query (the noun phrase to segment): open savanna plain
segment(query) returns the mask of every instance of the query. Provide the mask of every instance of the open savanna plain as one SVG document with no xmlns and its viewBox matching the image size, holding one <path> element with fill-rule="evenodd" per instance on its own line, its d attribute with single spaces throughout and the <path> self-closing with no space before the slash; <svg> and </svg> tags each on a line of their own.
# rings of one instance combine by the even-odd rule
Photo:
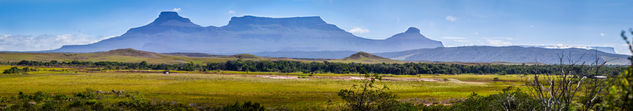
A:
<svg viewBox="0 0 633 111">
<path fill-rule="evenodd" d="M 340 106 L 344 103 L 337 94 L 341 89 L 350 89 L 354 84 L 358 84 L 362 77 L 358 74 L 313 74 L 309 75 L 298 73 L 254 72 L 222 71 L 194 72 L 180 72 L 168 74 L 164 74 L 159 71 L 145 71 L 141 73 L 133 71 L 108 71 L 90 72 L 74 71 L 69 68 L 42 68 L 37 71 L 24 74 L 0 74 L 0 96 L 13 96 L 21 92 L 29 94 L 41 91 L 56 94 L 71 94 L 89 89 L 106 91 L 117 90 L 123 90 L 127 92 L 137 92 L 145 97 L 161 101 L 173 101 L 183 103 L 195 103 L 200 104 L 223 105 L 239 102 L 251 101 L 260 103 L 268 108 L 274 108 L 283 107 L 293 109 L 321 109 Z M 521 88 L 529 76 L 515 75 L 475 75 L 471 74 L 451 75 L 430 75 L 426 74 L 412 75 L 386 75 L 377 84 L 388 86 L 389 90 L 398 96 L 398 100 L 421 104 L 447 104 L 467 97 L 474 92 L 481 95 L 494 94 L 509 86 Z M 0 66 L 1 71 L 11 66 Z"/>
</svg>

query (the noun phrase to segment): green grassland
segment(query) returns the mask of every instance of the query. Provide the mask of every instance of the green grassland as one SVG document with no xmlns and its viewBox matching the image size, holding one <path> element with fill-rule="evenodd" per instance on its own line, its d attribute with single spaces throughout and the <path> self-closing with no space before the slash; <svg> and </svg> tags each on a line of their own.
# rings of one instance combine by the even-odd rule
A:
<svg viewBox="0 0 633 111">
<path fill-rule="evenodd" d="M 178 56 L 162 54 L 150 52 L 141 51 L 132 49 L 118 49 L 104 52 L 84 53 L 24 53 L 4 52 L 0 52 L 0 62 L 18 62 L 23 60 L 38 61 L 50 61 L 54 60 L 59 61 L 71 61 L 75 60 L 82 61 L 87 61 L 96 62 L 100 61 L 123 62 L 138 62 L 145 61 L 152 64 L 165 64 L 192 63 L 201 64 L 208 63 L 212 63 L 225 62 L 229 60 L 236 60 L 240 58 L 244 60 L 282 60 L 301 61 L 305 60 L 298 60 L 286 58 L 273 58 L 251 57 L 241 58 L 244 54 L 240 55 L 219 57 L 194 57 Z"/>
<path fill-rule="evenodd" d="M 306 74 L 296 73 L 254 72 L 222 71 L 198 72 L 180 72 L 168 75 L 159 73 L 129 73 L 112 71 L 91 73 L 83 72 L 55 70 L 42 70 L 25 74 L 6 74 L 0 75 L 0 96 L 15 95 L 19 92 L 31 93 L 42 91 L 57 94 L 70 94 L 83 91 L 87 88 L 106 91 L 115 90 L 122 90 L 139 93 L 153 99 L 189 103 L 197 103 L 222 105 L 236 102 L 251 101 L 258 102 L 268 107 L 285 107 L 293 109 L 326 109 L 328 100 L 332 100 L 336 104 L 340 105 L 341 101 L 337 95 L 338 90 L 350 88 L 353 84 L 357 84 L 359 80 L 332 79 L 328 77 L 358 77 L 358 74 L 317 74 L 304 78 L 296 78 Z M 423 75 L 402 76 L 392 75 L 384 75 L 385 77 L 394 79 L 403 78 L 451 79 L 462 81 L 465 83 L 446 81 L 403 81 L 383 80 L 378 83 L 388 86 L 392 92 L 398 95 L 399 100 L 421 104 L 436 103 L 445 103 L 467 97 L 473 92 L 484 95 L 496 93 L 508 86 L 522 87 L 522 81 L 525 78 L 518 75 Z M 258 77 L 262 75 L 287 77 L 292 79 L 278 79 Z M 0 69 L 6 69 L 11 66 L 0 66 Z M 62 68 L 38 68 L 42 69 L 64 69 Z M 497 77 L 500 81 L 492 81 Z M 476 84 L 468 82 L 476 82 Z"/>
<path fill-rule="evenodd" d="M 145 61 L 151 64 L 168 64 L 191 63 L 199 64 L 212 63 L 225 62 L 231 60 L 236 60 L 238 59 L 259 61 L 264 60 L 285 60 L 290 61 L 311 62 L 315 62 L 312 60 L 303 60 L 288 58 L 277 58 L 259 57 L 247 54 L 241 54 L 229 56 L 213 57 L 191 57 L 174 55 L 162 54 L 131 49 L 118 49 L 104 52 L 82 53 L 32 53 L 0 52 L 0 62 L 18 62 L 23 60 L 36 61 L 50 61 L 54 60 L 59 61 L 74 61 L 72 60 L 97 62 L 101 61 L 122 62 L 138 62 Z M 358 63 L 406 63 L 405 61 L 401 61 L 386 59 L 373 59 L 362 58 L 358 59 L 342 59 L 328 60 L 326 61 L 349 63 L 353 62 Z M 317 61 L 321 63 L 321 60 Z"/>
<path fill-rule="evenodd" d="M 59 61 L 65 61 L 67 62 L 76 60 L 79 61 L 86 61 L 97 62 L 101 61 L 118 62 L 140 62 L 145 61 L 151 64 L 170 64 L 193 63 L 198 64 L 217 63 L 240 59 L 244 60 L 265 61 L 263 60 L 270 61 L 283 60 L 288 61 L 311 62 L 320 62 L 324 61 L 346 63 L 365 63 L 369 64 L 384 63 L 407 63 L 413 61 L 403 61 L 395 60 L 379 57 L 371 57 L 350 55 L 349 57 L 341 59 L 313 60 L 309 60 L 290 58 L 282 58 L 260 57 L 248 54 L 240 54 L 228 56 L 206 57 L 191 57 L 180 54 L 165 54 L 143 51 L 132 49 L 117 49 L 103 52 L 81 53 L 33 53 L 11 52 L 0 52 L 0 62 L 18 62 L 23 60 L 32 61 L 50 61 L 54 60 Z M 451 62 L 440 62 L 443 64 L 464 64 L 468 65 L 491 64 L 498 64 L 517 65 L 517 63 L 473 63 Z M 376 56 L 366 53 L 364 53 L 370 56 Z"/>
</svg>

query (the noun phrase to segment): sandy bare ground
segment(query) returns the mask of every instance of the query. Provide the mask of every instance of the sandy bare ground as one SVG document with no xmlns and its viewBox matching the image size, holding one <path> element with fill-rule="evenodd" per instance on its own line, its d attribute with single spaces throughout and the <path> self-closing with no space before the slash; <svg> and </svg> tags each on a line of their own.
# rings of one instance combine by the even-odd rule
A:
<svg viewBox="0 0 633 111">
<path fill-rule="evenodd" d="M 476 82 L 462 81 L 455 79 L 449 79 L 450 82 L 459 83 L 471 84 L 475 84 L 484 85 L 488 83 L 482 82 Z"/>
<path fill-rule="evenodd" d="M 458 83 L 471 84 L 475 84 L 484 85 L 488 83 L 483 82 L 475 82 L 463 81 L 451 78 L 446 80 L 442 78 L 383 78 L 383 80 L 400 81 L 418 81 L 435 82 L 449 82 Z"/>
<path fill-rule="evenodd" d="M 255 77 L 265 78 L 272 79 L 325 79 L 344 80 L 358 80 L 365 79 L 364 77 L 350 76 L 315 76 L 304 78 L 299 78 L 298 76 L 290 75 L 256 75 Z M 471 84 L 484 85 L 488 83 L 482 82 L 475 82 L 463 81 L 455 79 L 446 79 L 446 80 L 442 78 L 402 78 L 386 77 L 382 79 L 388 81 L 416 81 L 435 82 L 450 82 L 454 83 Z"/>
<path fill-rule="evenodd" d="M 275 79 L 299 79 L 298 76 L 283 76 L 269 75 L 257 75 L 256 77 L 264 78 Z"/>
</svg>

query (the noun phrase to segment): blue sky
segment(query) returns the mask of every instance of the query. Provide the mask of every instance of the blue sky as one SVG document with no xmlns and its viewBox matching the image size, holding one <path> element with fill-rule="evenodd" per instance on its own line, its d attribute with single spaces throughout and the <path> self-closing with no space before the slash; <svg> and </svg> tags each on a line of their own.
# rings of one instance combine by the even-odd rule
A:
<svg viewBox="0 0 633 111">
<path fill-rule="evenodd" d="M 209 0 L 200 1 L 178 0 L 29 0 L 0 0 L 0 50 L 23 51 L 55 49 L 67 44 L 86 44 L 122 34 L 130 28 L 137 27 L 147 24 L 157 17 L 160 11 L 178 10 L 181 15 L 191 19 L 194 23 L 204 26 L 222 26 L 227 24 L 230 17 L 248 15 L 275 17 L 320 16 L 328 23 L 334 24 L 359 36 L 374 39 L 383 39 L 404 31 L 409 27 L 417 27 L 421 29 L 422 34 L 429 38 L 442 41 L 446 46 L 492 45 L 496 46 L 519 45 L 550 45 L 573 46 L 606 46 L 615 47 L 618 53 L 628 53 L 626 48 L 619 36 L 620 31 L 624 29 L 633 28 L 633 1 L 629 0 L 272 0 L 268 1 L 258 0 L 233 0 L 229 1 Z"/>
</svg>

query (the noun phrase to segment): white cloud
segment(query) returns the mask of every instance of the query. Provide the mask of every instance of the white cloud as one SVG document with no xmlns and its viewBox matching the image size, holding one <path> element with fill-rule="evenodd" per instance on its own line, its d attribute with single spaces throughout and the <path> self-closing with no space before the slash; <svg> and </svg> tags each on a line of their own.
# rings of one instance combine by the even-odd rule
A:
<svg viewBox="0 0 633 111">
<path fill-rule="evenodd" d="M 231 14 L 236 14 L 236 11 L 232 10 L 230 10 L 226 13 Z"/>
<path fill-rule="evenodd" d="M 493 39 L 487 39 L 486 42 L 487 45 L 496 46 L 508 46 L 513 45 L 511 42 L 503 40 Z"/>
<path fill-rule="evenodd" d="M 605 35 L 605 33 L 600 33 L 600 36 L 604 37 Z"/>
<path fill-rule="evenodd" d="M 513 41 L 513 38 L 509 37 L 470 37 L 450 36 L 441 36 L 440 38 L 446 47 L 447 46 L 451 47 L 458 46 L 482 46 L 480 45 L 487 46 L 508 46 L 517 45 L 511 41 Z"/>
<path fill-rule="evenodd" d="M 2 40 L 7 38 L 12 35 L 7 34 L 3 34 L 5 35 L 0 36 L 0 40 Z"/>
<path fill-rule="evenodd" d="M 181 8 L 175 8 L 170 11 L 179 12 L 181 11 Z"/>
<path fill-rule="evenodd" d="M 348 31 L 348 32 L 356 34 L 360 34 L 370 32 L 368 29 L 357 27 L 355 27 L 349 30 Z"/>
<path fill-rule="evenodd" d="M 451 22 L 453 22 L 457 20 L 457 18 L 453 16 L 446 16 L 445 19 Z"/>
<path fill-rule="evenodd" d="M 49 50 L 59 48 L 63 45 L 72 45 L 87 44 L 96 42 L 106 38 L 102 38 L 81 34 L 63 34 L 59 35 L 40 35 L 36 36 L 32 35 L 0 35 L 0 51 L 28 51 Z"/>
</svg>

